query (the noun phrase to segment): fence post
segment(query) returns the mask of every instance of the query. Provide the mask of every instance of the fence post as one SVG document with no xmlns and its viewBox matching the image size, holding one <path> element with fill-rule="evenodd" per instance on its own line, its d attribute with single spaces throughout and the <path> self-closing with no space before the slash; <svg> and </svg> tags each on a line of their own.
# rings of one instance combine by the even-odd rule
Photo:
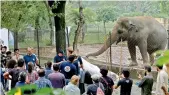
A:
<svg viewBox="0 0 169 95">
<path fill-rule="evenodd" d="M 111 32 L 109 32 L 110 42 L 110 70 L 112 70 L 112 56 L 111 43 L 112 43 L 111 38 Z"/>
<path fill-rule="evenodd" d="M 100 43 L 99 30 L 100 32 L 99 28 L 99 24 L 98 27 L 98 42 Z"/>
<path fill-rule="evenodd" d="M 169 48 L 169 30 L 167 30 L 168 34 L 168 50 Z"/>
</svg>

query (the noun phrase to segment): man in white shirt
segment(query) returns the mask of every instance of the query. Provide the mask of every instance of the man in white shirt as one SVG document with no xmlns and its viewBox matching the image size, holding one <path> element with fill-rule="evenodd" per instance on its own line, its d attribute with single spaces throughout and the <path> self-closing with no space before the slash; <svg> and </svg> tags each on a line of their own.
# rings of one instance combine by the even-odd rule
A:
<svg viewBox="0 0 169 95">
<path fill-rule="evenodd" d="M 23 57 L 24 56 L 20 55 L 19 49 L 14 49 L 14 56 L 11 58 L 14 59 L 17 63 L 18 60 L 22 58 L 23 60 Z"/>
<path fill-rule="evenodd" d="M 168 88 L 167 90 L 168 86 L 168 74 L 163 70 L 163 66 L 156 65 L 157 67 L 158 74 L 157 77 L 156 92 L 156 95 L 168 95 L 168 90 L 167 92 Z"/>
</svg>

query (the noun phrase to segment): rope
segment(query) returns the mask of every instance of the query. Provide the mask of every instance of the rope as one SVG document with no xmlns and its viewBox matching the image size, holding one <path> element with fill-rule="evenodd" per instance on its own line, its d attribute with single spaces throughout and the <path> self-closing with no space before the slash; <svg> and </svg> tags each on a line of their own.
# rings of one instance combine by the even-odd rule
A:
<svg viewBox="0 0 169 95">
<path fill-rule="evenodd" d="M 120 56 L 120 63 L 119 74 L 121 73 L 122 65 L 122 40 L 121 38 L 121 43 Z M 120 80 L 120 77 L 119 78 Z"/>
</svg>

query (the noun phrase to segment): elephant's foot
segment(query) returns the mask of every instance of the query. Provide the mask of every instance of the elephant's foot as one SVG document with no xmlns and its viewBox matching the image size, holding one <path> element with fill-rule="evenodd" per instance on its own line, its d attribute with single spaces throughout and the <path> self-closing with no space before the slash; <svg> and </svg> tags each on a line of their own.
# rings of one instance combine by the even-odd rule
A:
<svg viewBox="0 0 169 95">
<path fill-rule="evenodd" d="M 139 64 L 136 62 L 132 62 L 127 66 L 137 66 Z"/>
</svg>

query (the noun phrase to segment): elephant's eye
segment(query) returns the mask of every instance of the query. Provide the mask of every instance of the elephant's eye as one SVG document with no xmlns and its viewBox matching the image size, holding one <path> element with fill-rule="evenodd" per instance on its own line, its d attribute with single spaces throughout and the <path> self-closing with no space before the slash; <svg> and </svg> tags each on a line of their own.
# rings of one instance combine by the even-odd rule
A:
<svg viewBox="0 0 169 95">
<path fill-rule="evenodd" d="M 118 30 L 118 34 L 122 34 L 123 32 L 124 31 Z"/>
</svg>

